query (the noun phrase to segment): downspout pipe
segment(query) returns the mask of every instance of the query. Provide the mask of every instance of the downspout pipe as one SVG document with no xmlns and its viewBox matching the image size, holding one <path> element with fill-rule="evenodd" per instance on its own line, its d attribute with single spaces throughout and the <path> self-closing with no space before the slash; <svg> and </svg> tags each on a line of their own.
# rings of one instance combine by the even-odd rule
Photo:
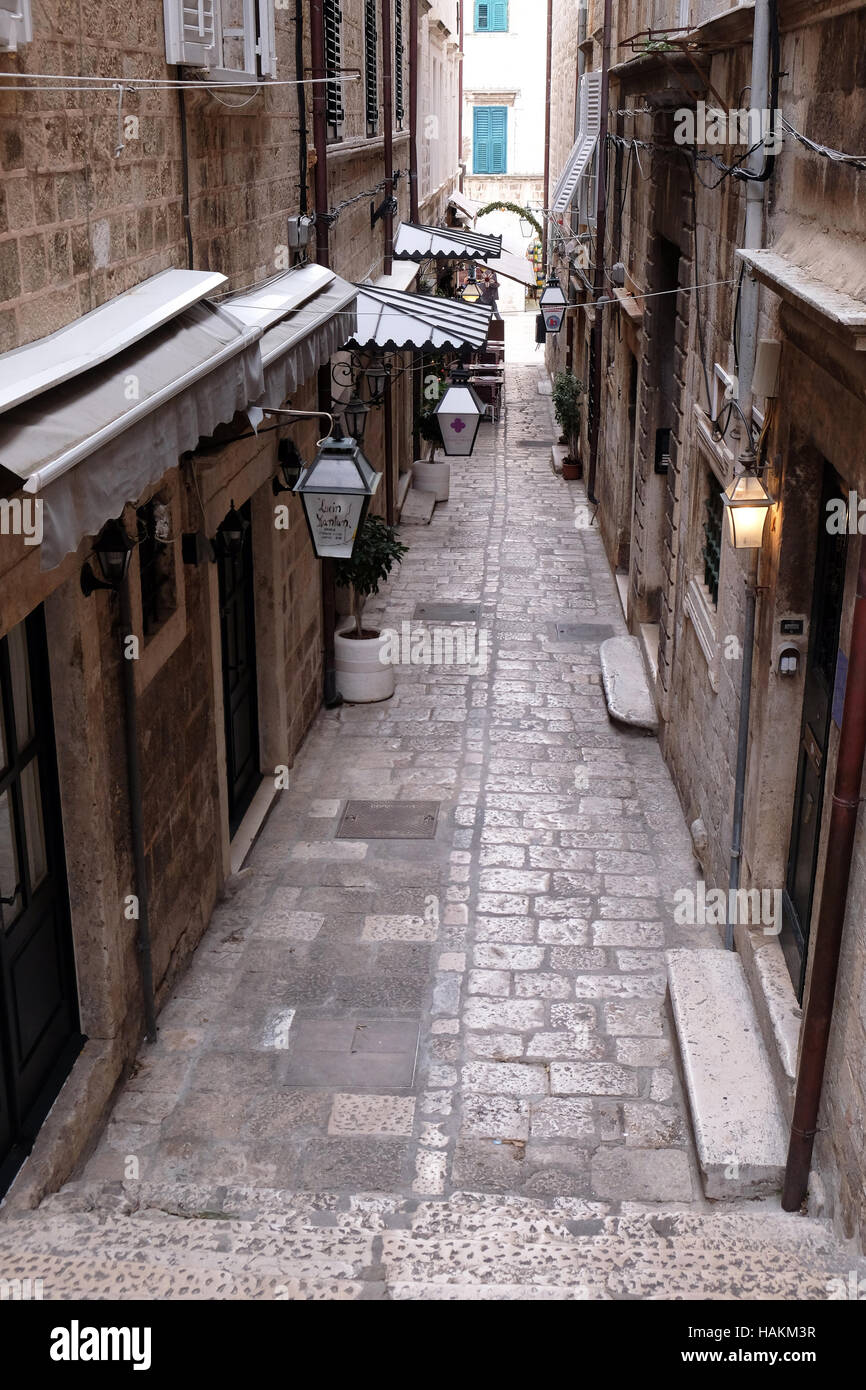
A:
<svg viewBox="0 0 866 1390">
<path fill-rule="evenodd" d="M 606 223 L 607 209 L 606 167 L 612 16 L 612 0 L 605 0 L 603 30 L 602 75 L 600 101 L 600 125 L 598 141 L 598 157 L 595 251 L 595 266 L 593 282 L 593 296 L 596 303 L 593 327 L 592 402 L 593 409 L 590 424 L 590 454 L 587 484 L 587 497 L 594 506 L 599 500 L 595 494 L 600 428 L 602 379 L 603 317 L 598 301 L 604 297 Z"/>
<path fill-rule="evenodd" d="M 467 0 L 458 0 L 459 45 L 458 64 L 458 166 L 459 175 L 458 188 L 461 193 L 464 189 L 463 133 L 464 123 L 464 38 L 465 28 L 464 11 Z"/>
<path fill-rule="evenodd" d="M 827 844 L 826 861 L 802 1039 L 790 1138 L 782 1194 L 782 1208 L 786 1211 L 798 1211 L 806 1195 L 830 1036 L 834 1001 L 842 943 L 866 749 L 866 540 L 861 539 L 848 670 Z"/>
<path fill-rule="evenodd" d="M 326 86 L 321 79 L 312 85 L 313 135 L 316 158 L 314 174 L 314 190 L 316 226 L 316 252 L 318 265 L 330 267 L 330 231 L 328 191 Z M 334 560 L 322 559 L 321 586 L 323 625 L 323 702 L 326 708 L 334 708 L 343 702 L 336 685 L 335 656 L 336 603 Z M 312 75 L 314 79 L 326 78 L 323 0 L 310 0 L 310 35 Z M 331 409 L 331 386 L 330 367 L 326 365 L 319 369 L 317 376 L 317 397 L 319 409 L 329 413 Z"/>
<path fill-rule="evenodd" d="M 545 85 L 545 114 L 543 196 L 542 241 L 542 264 L 546 276 L 548 268 L 547 252 L 548 248 L 548 211 L 550 198 L 550 150 L 551 126 L 552 46 L 553 0 L 547 0 L 546 66 Z"/>
<path fill-rule="evenodd" d="M 394 51 L 391 6 L 392 0 L 382 0 L 382 85 L 384 138 L 383 147 L 385 183 L 384 194 L 387 209 L 383 216 L 384 248 L 383 258 L 384 262 L 383 269 L 385 275 L 391 275 L 393 268 L 393 214 L 389 203 L 393 193 L 393 128 L 394 122 L 393 99 L 393 73 Z"/>
<path fill-rule="evenodd" d="M 746 583 L 746 610 L 739 715 L 725 936 L 725 949 L 735 950 L 734 931 L 731 908 L 737 899 L 741 876 L 743 832 L 751 698 L 751 685 L 759 551 L 752 551 L 750 573 Z M 757 341 L 759 283 L 747 274 L 741 285 L 738 385 L 738 403 L 743 427 L 747 435 L 739 461 L 742 472 L 755 466 L 752 438 L 752 387 Z M 769 98 L 770 0 L 755 0 L 751 80 L 751 142 L 758 145 L 747 164 L 750 171 L 760 175 L 764 166 L 761 119 Z M 765 182 L 757 178 L 746 181 L 744 247 L 757 250 L 763 245 Z"/>
<path fill-rule="evenodd" d="M 157 1033 L 149 913 L 149 896 L 144 845 L 142 802 L 142 783 L 139 750 L 138 716 L 134 661 L 127 657 L 124 649 L 126 637 L 134 632 L 132 617 L 129 576 L 128 571 L 120 586 L 121 654 L 124 694 L 124 728 L 131 839 L 135 886 L 138 908 L 137 945 L 142 992 L 146 1039 L 153 1044 L 157 1041 Z"/>
<path fill-rule="evenodd" d="M 409 123 L 410 129 L 409 152 L 409 174 L 410 220 L 416 224 L 419 220 L 418 151 L 418 75 L 419 39 L 418 0 L 409 0 Z"/>
</svg>

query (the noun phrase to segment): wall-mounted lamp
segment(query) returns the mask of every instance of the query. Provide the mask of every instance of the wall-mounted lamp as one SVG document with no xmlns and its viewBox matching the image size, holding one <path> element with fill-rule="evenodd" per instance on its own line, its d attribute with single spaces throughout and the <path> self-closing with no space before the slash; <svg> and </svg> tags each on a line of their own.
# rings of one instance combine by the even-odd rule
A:
<svg viewBox="0 0 866 1390">
<path fill-rule="evenodd" d="M 567 300 L 555 275 L 551 275 L 540 297 L 539 302 L 544 321 L 546 333 L 558 333 L 562 326 L 567 306 Z"/>
<path fill-rule="evenodd" d="M 722 494 L 722 500 L 729 523 L 729 538 L 736 549 L 756 549 L 761 547 L 766 519 L 773 500 L 756 474 L 751 472 L 744 472 L 737 477 Z"/>
<path fill-rule="evenodd" d="M 435 409 L 435 413 L 439 426 L 444 452 L 450 456 L 467 456 L 472 453 L 485 406 L 469 382 L 468 372 L 458 369 L 453 372 L 451 381 Z"/>
<path fill-rule="evenodd" d="M 232 500 L 228 513 L 217 529 L 213 542 L 215 555 L 222 559 L 236 559 L 242 552 L 245 538 L 250 525 L 249 521 L 236 510 Z"/>
<path fill-rule="evenodd" d="M 363 402 L 356 393 L 342 408 L 342 412 L 347 433 L 360 445 L 363 441 L 368 416 L 370 412 L 370 406 Z"/>
<path fill-rule="evenodd" d="M 475 268 L 472 268 L 469 273 L 469 277 L 459 292 L 459 297 L 465 302 L 471 304 L 476 304 L 480 299 L 481 295 L 481 291 L 476 278 Z"/>
<path fill-rule="evenodd" d="M 128 570 L 133 544 L 121 522 L 113 519 L 105 525 L 94 543 L 94 550 L 103 579 L 97 578 L 89 563 L 83 565 L 80 578 L 82 592 L 88 598 L 97 588 L 118 591 Z"/>
<path fill-rule="evenodd" d="M 799 672 L 800 658 L 800 649 L 793 645 L 788 645 L 781 648 L 778 661 L 778 671 L 781 676 L 790 677 L 794 676 Z"/>
<path fill-rule="evenodd" d="M 304 465 L 302 457 L 298 448 L 294 441 L 288 438 L 279 441 L 277 456 L 280 474 L 279 478 L 275 476 L 272 481 L 272 490 L 275 496 L 293 491 Z"/>
<path fill-rule="evenodd" d="M 371 465 L 354 439 L 330 437 L 321 441 L 318 453 L 310 466 L 303 471 L 294 490 L 301 498 L 315 554 L 322 559 L 350 559 L 359 529 L 382 477 Z"/>
</svg>

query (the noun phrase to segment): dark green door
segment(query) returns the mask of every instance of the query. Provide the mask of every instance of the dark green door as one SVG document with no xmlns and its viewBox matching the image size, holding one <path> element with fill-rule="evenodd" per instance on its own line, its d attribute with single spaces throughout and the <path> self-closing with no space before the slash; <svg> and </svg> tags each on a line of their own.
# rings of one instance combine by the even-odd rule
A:
<svg viewBox="0 0 866 1390">
<path fill-rule="evenodd" d="M 224 708 L 230 834 L 234 836 L 261 780 L 259 753 L 253 574 L 251 532 L 247 525 L 239 554 L 218 559 L 222 650 Z M 250 506 L 249 501 L 237 510 L 246 521 L 250 522 Z"/>
<path fill-rule="evenodd" d="M 803 993 L 819 840 L 826 765 L 844 587 L 847 535 L 831 534 L 827 528 L 827 503 L 834 498 L 846 498 L 836 473 L 829 465 L 825 465 L 816 559 L 795 795 L 783 904 L 783 924 L 780 940 L 799 1000 Z"/>
<path fill-rule="evenodd" d="M 44 618 L 41 607 L 0 641 L 0 1192 L 5 1190 L 26 1155 L 81 1046 L 71 935 Z"/>
</svg>

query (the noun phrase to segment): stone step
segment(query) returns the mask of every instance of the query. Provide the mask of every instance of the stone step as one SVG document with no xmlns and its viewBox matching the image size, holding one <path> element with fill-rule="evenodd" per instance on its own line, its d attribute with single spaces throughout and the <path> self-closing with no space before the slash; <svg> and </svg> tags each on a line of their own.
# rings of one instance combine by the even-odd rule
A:
<svg viewBox="0 0 866 1390">
<path fill-rule="evenodd" d="M 400 514 L 400 524 L 429 524 L 432 518 L 436 503 L 435 495 L 431 492 L 421 491 L 412 486 L 406 495 Z"/>
<path fill-rule="evenodd" d="M 610 717 L 622 723 L 654 732 L 658 726 L 657 710 L 647 680 L 641 645 L 637 637 L 629 636 L 615 636 L 602 642 L 599 649 L 603 688 Z"/>
<path fill-rule="evenodd" d="M 708 1198 L 727 1200 L 765 1196 L 780 1190 L 786 1157 L 786 1134 L 772 1072 L 739 955 L 722 949 L 679 949 L 667 951 L 670 996 L 704 1188 Z"/>
<path fill-rule="evenodd" d="M 44 1298 L 195 1298 L 335 1299 L 518 1298 L 619 1299 L 684 1298 L 827 1299 L 836 1282 L 864 1272 L 866 1265 L 840 1248 L 821 1223 L 776 1211 L 705 1213 L 691 1211 L 643 1212 L 591 1222 L 576 1220 L 527 1242 L 521 1232 L 478 1228 L 444 1234 L 424 1229 L 436 1204 L 422 1202 L 410 1229 L 386 1229 L 380 1233 L 316 1229 L 300 1241 L 271 1230 L 267 1222 L 225 1222 L 142 1213 L 128 1216 L 105 1212 L 31 1213 L 0 1224 L 0 1270 L 5 1279 L 42 1279 Z M 450 1213 L 458 1227 L 471 1215 L 489 1220 L 494 1214 L 481 1198 L 476 1212 L 460 1206 Z"/>
</svg>

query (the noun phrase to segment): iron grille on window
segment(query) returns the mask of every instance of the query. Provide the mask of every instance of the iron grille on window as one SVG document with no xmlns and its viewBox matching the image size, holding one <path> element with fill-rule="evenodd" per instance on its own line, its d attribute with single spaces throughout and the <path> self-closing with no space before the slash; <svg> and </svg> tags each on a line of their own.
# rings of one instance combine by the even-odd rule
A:
<svg viewBox="0 0 866 1390">
<path fill-rule="evenodd" d="M 328 78 L 339 77 L 342 65 L 342 14 L 338 0 L 323 0 L 324 35 L 325 47 L 325 71 Z M 335 128 L 344 120 L 344 111 L 342 97 L 342 87 L 339 82 L 331 81 L 326 85 L 326 112 L 329 125 Z"/>
<path fill-rule="evenodd" d="M 395 49 L 394 100 L 395 104 L 394 117 L 397 124 L 401 127 L 404 117 L 404 81 L 403 62 L 404 54 L 403 31 L 403 17 L 402 0 L 394 0 L 395 6 Z"/>
<path fill-rule="evenodd" d="M 711 472 L 708 481 L 709 490 L 705 503 L 704 540 L 702 555 L 704 566 L 704 582 L 716 607 L 718 603 L 719 579 L 723 518 L 722 487 Z"/>
<path fill-rule="evenodd" d="M 378 54 L 377 5 L 376 0 L 365 0 L 365 109 L 368 134 L 375 134 L 378 126 L 378 79 L 377 64 Z"/>
</svg>

